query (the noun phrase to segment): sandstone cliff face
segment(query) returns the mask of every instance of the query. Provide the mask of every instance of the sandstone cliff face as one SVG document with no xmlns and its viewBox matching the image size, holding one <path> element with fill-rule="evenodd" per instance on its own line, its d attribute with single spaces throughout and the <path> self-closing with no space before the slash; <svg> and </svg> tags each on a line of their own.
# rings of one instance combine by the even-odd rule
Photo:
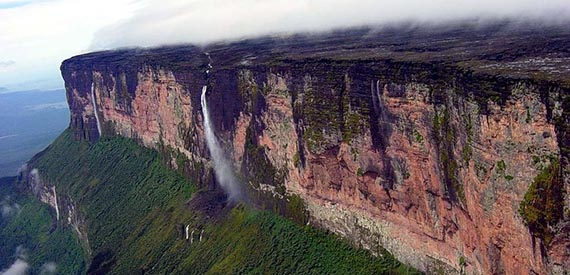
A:
<svg viewBox="0 0 570 275">
<path fill-rule="evenodd" d="M 570 270 L 568 210 L 568 144 L 568 89 L 557 81 L 470 73 L 464 69 L 444 63 L 386 59 L 378 56 L 364 56 L 358 51 L 341 54 L 329 49 L 324 56 L 290 54 L 297 59 L 274 59 L 275 55 L 266 53 L 276 45 L 215 45 L 208 48 L 169 48 L 138 52 L 108 52 L 76 57 L 64 62 L 62 69 L 71 110 L 71 127 L 76 137 L 93 141 L 105 136 L 119 135 L 135 139 L 172 157 L 172 167 L 185 170 L 189 176 L 205 185 L 212 183 L 208 152 L 205 146 L 200 101 L 201 85 L 208 85 L 208 102 L 217 134 L 246 186 L 277 201 L 289 201 L 293 194 L 303 199 L 311 223 L 332 231 L 373 252 L 383 246 L 404 262 L 428 272 L 491 274 L 546 274 Z M 210 53 L 213 67 L 208 77 L 203 73 L 208 63 L 205 51 Z M 545 187 L 539 177 L 552 170 Z M 102 134 L 97 131 L 95 114 L 102 122 Z M 96 106 L 91 101 L 91 86 L 94 90 Z M 532 194 L 547 198 L 544 204 Z M 545 210 L 555 214 L 543 218 Z M 544 188 L 553 191 L 544 196 Z"/>
</svg>

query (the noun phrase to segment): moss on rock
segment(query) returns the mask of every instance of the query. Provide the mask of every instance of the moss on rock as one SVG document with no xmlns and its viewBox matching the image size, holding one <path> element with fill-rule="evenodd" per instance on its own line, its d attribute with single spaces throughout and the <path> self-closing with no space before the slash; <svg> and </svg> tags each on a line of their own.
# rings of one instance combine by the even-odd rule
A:
<svg viewBox="0 0 570 275">
<path fill-rule="evenodd" d="M 520 204 L 519 212 L 527 225 L 533 236 L 543 240 L 547 247 L 554 236 L 552 228 L 562 217 L 563 213 L 563 204 L 564 192 L 559 161 L 555 159 L 551 162 L 549 166 L 541 171 L 534 179 Z"/>
</svg>

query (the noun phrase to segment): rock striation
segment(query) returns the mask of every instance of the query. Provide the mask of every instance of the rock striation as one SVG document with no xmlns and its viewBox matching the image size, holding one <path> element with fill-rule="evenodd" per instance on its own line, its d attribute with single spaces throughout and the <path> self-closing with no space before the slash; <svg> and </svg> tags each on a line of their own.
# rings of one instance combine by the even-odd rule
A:
<svg viewBox="0 0 570 275">
<path fill-rule="evenodd" d="M 481 26 L 464 25 L 445 29 L 360 29 L 327 34 L 261 38 L 225 44 L 214 44 L 203 47 L 183 46 L 90 53 L 68 59 L 61 66 L 71 112 L 71 128 L 76 138 L 94 142 L 101 137 L 117 135 L 130 138 L 170 156 L 172 167 L 184 171 L 203 186 L 215 185 L 205 141 L 200 99 L 202 87 L 207 85 L 211 119 L 220 143 L 233 161 L 234 168 L 255 203 L 267 207 L 300 198 L 308 215 L 308 222 L 331 231 L 374 253 L 382 246 L 402 261 L 428 273 L 509 274 L 560 274 L 570 271 L 570 184 L 569 180 L 570 130 L 570 31 L 555 27 L 514 26 L 502 22 Z M 283 214 L 295 217 L 295 211 L 284 209 Z M 207 77 L 205 71 L 210 61 L 212 66 Z"/>
</svg>

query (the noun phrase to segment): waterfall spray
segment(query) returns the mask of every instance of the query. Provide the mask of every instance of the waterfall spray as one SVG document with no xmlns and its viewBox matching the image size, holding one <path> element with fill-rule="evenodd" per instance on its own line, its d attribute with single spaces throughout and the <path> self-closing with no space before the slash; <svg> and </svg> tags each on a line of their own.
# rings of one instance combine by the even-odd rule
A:
<svg viewBox="0 0 570 275">
<path fill-rule="evenodd" d="M 217 181 L 228 196 L 230 201 L 235 201 L 241 199 L 241 193 L 238 182 L 233 173 L 231 162 L 226 157 L 215 135 L 211 122 L 206 99 L 207 86 L 203 86 L 202 90 L 201 99 L 202 115 L 203 115 L 206 143 L 214 164 L 214 173 Z"/>
<path fill-rule="evenodd" d="M 96 120 L 97 128 L 99 136 L 101 136 L 101 128 L 99 119 L 97 110 L 97 106 L 95 98 L 95 94 L 94 83 L 92 83 L 91 92 L 92 103 L 93 105 L 94 111 L 94 115 Z"/>
</svg>

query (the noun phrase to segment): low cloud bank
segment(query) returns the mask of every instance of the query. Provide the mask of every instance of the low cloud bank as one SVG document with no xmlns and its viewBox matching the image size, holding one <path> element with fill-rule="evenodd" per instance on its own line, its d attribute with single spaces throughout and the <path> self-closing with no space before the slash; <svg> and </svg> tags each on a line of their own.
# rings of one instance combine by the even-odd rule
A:
<svg viewBox="0 0 570 275">
<path fill-rule="evenodd" d="M 1 202 L 0 200 L 0 209 L 1 215 L 3 219 L 9 218 L 13 216 L 18 214 L 20 211 L 20 205 L 12 201 L 11 197 L 10 196 L 6 196 Z M 2 136 L 0 139 L 2 139 L 11 136 Z"/>
<path fill-rule="evenodd" d="M 106 27 L 97 32 L 91 47 L 93 50 L 135 46 L 155 46 L 167 44 L 188 43 L 202 44 L 217 41 L 243 38 L 269 34 L 283 34 L 297 32 L 327 31 L 333 29 L 371 25 L 391 24 L 401 22 L 414 22 L 424 24 L 437 24 L 443 22 L 467 19 L 483 21 L 502 19 L 527 20 L 550 24 L 558 24 L 568 21 L 570 13 L 570 3 L 566 0 L 538 1 L 534 0 L 482 0 L 478 1 L 454 0 L 423 1 L 419 0 L 386 1 L 372 0 L 199 0 L 189 1 L 175 0 L 166 2 L 157 0 L 144 0 L 138 3 L 142 5 L 130 18 Z"/>
<path fill-rule="evenodd" d="M 19 275 L 26 274 L 26 272 L 29 268 L 29 264 L 25 261 L 22 259 L 17 259 L 9 268 L 1 272 L 0 273 L 2 275 Z"/>
<path fill-rule="evenodd" d="M 27 110 L 35 111 L 52 110 L 65 109 L 69 108 L 67 102 L 65 101 L 61 101 L 63 102 L 48 103 L 33 105 L 28 105 L 24 107 Z"/>
<path fill-rule="evenodd" d="M 26 261 L 27 257 L 26 254 L 26 250 L 22 247 L 24 246 L 18 246 L 15 253 L 16 255 L 16 260 L 11 266 L 4 270 L 0 271 L 0 275 L 20 275 L 27 274 L 27 272 L 30 267 L 28 263 Z"/>
<path fill-rule="evenodd" d="M 57 270 L 57 264 L 54 262 L 48 262 L 44 264 L 43 264 L 40 269 L 40 275 L 55 274 Z"/>
<path fill-rule="evenodd" d="M 27 261 L 28 259 L 27 250 L 21 245 L 16 248 L 15 255 L 16 259 L 13 264 L 6 268 L 0 271 L 0 275 L 19 275 L 28 274 L 31 267 Z M 57 270 L 57 264 L 54 262 L 45 262 L 39 269 L 39 273 L 36 269 L 31 271 L 36 274 L 45 275 L 56 274 Z"/>
</svg>

